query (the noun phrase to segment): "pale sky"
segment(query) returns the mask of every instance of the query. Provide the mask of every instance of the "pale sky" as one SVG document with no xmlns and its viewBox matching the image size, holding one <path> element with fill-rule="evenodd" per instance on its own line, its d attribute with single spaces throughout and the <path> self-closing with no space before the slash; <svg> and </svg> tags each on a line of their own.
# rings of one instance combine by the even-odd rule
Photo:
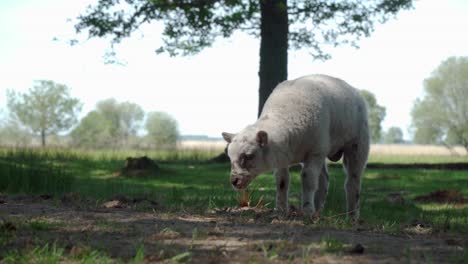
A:
<svg viewBox="0 0 468 264">
<path fill-rule="evenodd" d="M 106 65 L 102 57 L 109 46 L 108 40 L 98 39 L 87 40 L 76 46 L 70 46 L 64 41 L 75 37 L 73 22 L 66 22 L 69 18 L 74 19 L 91 1 L 35 0 L 0 0 L 0 109 L 6 110 L 6 89 L 25 91 L 32 86 L 34 80 L 46 79 L 65 84 L 70 87 L 72 96 L 80 99 L 84 104 L 81 116 L 94 109 L 97 101 L 113 97 L 120 101 L 130 101 L 138 104 L 146 111 L 165 111 L 177 119 L 182 134 L 202 134 L 219 138 L 222 131 L 236 132 L 256 120 L 258 97 L 259 40 L 242 33 L 237 33 L 229 39 L 222 39 L 196 56 L 171 58 L 166 55 L 156 55 L 154 50 L 161 45 L 160 35 L 161 27 L 157 25 L 147 25 L 117 47 L 118 56 L 126 65 Z M 289 80 L 312 73 L 321 73 L 341 78 L 357 88 L 369 90 L 376 95 L 378 103 L 386 107 L 387 115 L 383 123 L 384 130 L 394 125 L 403 129 L 405 138 L 409 139 L 408 129 L 411 123 L 410 113 L 414 100 L 422 95 L 424 79 L 448 56 L 468 56 L 468 0 L 421 0 L 416 2 L 414 10 L 400 12 L 396 19 L 377 26 L 371 37 L 359 41 L 360 48 L 341 47 L 330 49 L 333 58 L 325 62 L 314 61 L 306 50 L 289 51 Z M 86 35 L 79 35 L 78 39 L 84 39 Z"/>
</svg>

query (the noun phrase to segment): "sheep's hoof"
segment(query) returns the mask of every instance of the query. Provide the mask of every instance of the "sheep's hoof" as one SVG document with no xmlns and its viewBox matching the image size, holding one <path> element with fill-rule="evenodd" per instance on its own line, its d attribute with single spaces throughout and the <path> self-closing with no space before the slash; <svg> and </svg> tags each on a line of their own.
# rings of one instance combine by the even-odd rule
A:
<svg viewBox="0 0 468 264">
<path fill-rule="evenodd" d="M 310 224 L 314 224 L 318 222 L 320 219 L 320 211 L 317 211 L 311 214 L 305 214 L 304 217 L 304 224 L 306 225 Z"/>
<path fill-rule="evenodd" d="M 347 217 L 347 219 L 350 223 L 355 224 L 359 223 L 360 218 L 359 217 L 359 212 L 351 211 L 353 212 L 348 212 Z"/>
<path fill-rule="evenodd" d="M 280 220 L 285 220 L 287 219 L 289 215 L 289 211 L 287 210 L 282 209 L 278 208 L 275 208 L 273 213 L 275 217 L 276 217 Z"/>
</svg>

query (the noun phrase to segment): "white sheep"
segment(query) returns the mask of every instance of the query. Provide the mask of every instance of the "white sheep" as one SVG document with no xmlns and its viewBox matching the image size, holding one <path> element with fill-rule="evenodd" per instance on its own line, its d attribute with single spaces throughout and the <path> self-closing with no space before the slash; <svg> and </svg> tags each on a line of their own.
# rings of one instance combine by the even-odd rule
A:
<svg viewBox="0 0 468 264">
<path fill-rule="evenodd" d="M 359 218 L 359 203 L 362 175 L 367 161 L 369 149 L 369 129 L 366 103 L 357 90 L 342 80 L 324 75 L 309 75 L 294 80 L 281 82 L 274 90 L 266 102 L 259 118 L 254 124 L 247 127 L 237 134 L 222 132 L 223 138 L 229 143 L 227 151 L 231 161 L 231 182 L 234 188 L 239 190 L 245 188 L 258 174 L 273 170 L 276 177 L 276 209 L 284 213 L 288 212 L 289 166 L 302 162 L 303 167 L 301 171 L 303 211 L 306 216 L 310 217 L 323 208 L 328 188 L 328 177 L 326 158 L 337 162 L 343 155 L 343 166 L 347 175 L 345 186 L 348 216 Z"/>
</svg>

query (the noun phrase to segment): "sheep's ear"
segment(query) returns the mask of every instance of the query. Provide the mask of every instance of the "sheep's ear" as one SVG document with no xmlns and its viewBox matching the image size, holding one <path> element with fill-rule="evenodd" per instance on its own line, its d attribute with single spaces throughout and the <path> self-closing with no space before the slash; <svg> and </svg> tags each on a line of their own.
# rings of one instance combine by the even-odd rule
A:
<svg viewBox="0 0 468 264">
<path fill-rule="evenodd" d="M 268 143 L 268 136 L 267 132 L 261 130 L 257 132 L 256 139 L 257 143 L 262 147 L 266 146 Z"/>
<path fill-rule="evenodd" d="M 227 143 L 231 143 L 232 140 L 235 135 L 235 134 L 232 133 L 222 132 L 222 136 Z"/>
</svg>

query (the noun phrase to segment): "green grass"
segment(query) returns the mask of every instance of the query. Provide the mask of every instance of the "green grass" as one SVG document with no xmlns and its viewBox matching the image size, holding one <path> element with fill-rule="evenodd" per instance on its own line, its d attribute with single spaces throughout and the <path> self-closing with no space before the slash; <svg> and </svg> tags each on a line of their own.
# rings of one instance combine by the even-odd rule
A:
<svg viewBox="0 0 468 264">
<path fill-rule="evenodd" d="M 95 204 L 118 194 L 123 194 L 132 197 L 145 196 L 159 203 L 165 212 L 181 212 L 203 214 L 211 209 L 238 206 L 238 193 L 231 188 L 229 181 L 230 164 L 217 164 L 205 162 L 218 152 L 203 151 L 169 152 L 115 151 L 92 151 L 53 149 L 0 149 L 0 194 L 16 195 L 21 194 L 34 195 L 49 194 L 58 200 L 66 193 L 78 193 L 82 197 L 98 200 Z M 468 197 L 468 171 L 427 170 L 408 169 L 367 169 L 362 184 L 361 207 L 361 217 L 365 226 L 372 230 L 401 235 L 412 222 L 417 221 L 425 224 L 434 232 L 468 233 L 468 207 L 464 205 L 413 202 L 413 198 L 441 189 L 457 189 Z M 113 259 L 102 252 L 85 246 L 77 246 L 78 250 L 65 249 L 49 241 L 45 241 L 29 248 L 12 250 L 3 255 L 3 263 L 52 263 L 65 262 L 96 263 L 112 263 Z M 353 225 L 344 217 L 344 170 L 334 165 L 330 170 L 330 186 L 325 209 L 320 220 L 311 224 L 317 227 L 348 229 Z M 142 177 L 129 177 L 119 176 L 117 172 L 124 166 L 126 157 L 146 155 L 157 161 L 162 169 Z M 263 196 L 263 203 L 273 208 L 275 197 L 275 187 L 274 178 L 270 173 L 260 175 L 250 186 L 252 205 Z M 386 158 L 380 156 L 371 158 L 371 162 L 394 163 L 416 163 L 458 162 L 463 161 L 460 157 L 450 160 L 446 157 L 408 157 L 390 156 Z M 19 229 L 38 234 L 54 231 L 61 226 L 56 223 L 50 223 L 43 219 L 37 218 L 16 225 Z M 301 193 L 300 173 L 298 169 L 291 169 L 290 203 L 299 208 Z M 332 237 L 325 237 L 320 241 L 322 253 L 338 254 L 344 250 L 344 243 Z M 15 232 L 10 230 L 7 224 L 0 221 L 0 248 L 12 240 Z M 135 256 L 128 261 L 136 264 L 144 261 L 147 250 L 143 243 L 135 245 Z M 186 262 L 191 260 L 193 256 L 191 250 L 169 254 L 173 262 Z M 401 193 L 406 201 L 401 204 L 390 204 L 385 199 L 391 193 Z M 195 227 L 192 231 L 192 242 L 207 237 L 206 229 Z M 117 229 L 122 227 L 104 219 L 96 224 L 104 230 Z M 260 249 L 264 253 L 264 257 L 271 260 L 278 258 L 277 250 L 270 250 L 264 245 Z M 177 230 L 165 229 L 160 234 L 164 236 L 178 236 Z M 304 249 L 304 260 L 309 259 L 310 249 Z M 463 262 L 468 254 L 464 253 L 463 259 L 455 259 L 454 263 Z"/>
<path fill-rule="evenodd" d="M 323 247 L 322 252 L 325 253 L 335 253 L 344 251 L 344 243 L 337 239 L 329 236 L 324 236 L 326 237 L 322 237 L 321 242 L 322 245 L 323 243 Z"/>
<path fill-rule="evenodd" d="M 87 248 L 76 250 L 78 252 L 69 255 L 65 254 L 65 248 L 59 246 L 55 243 L 51 244 L 44 244 L 46 245 L 32 248 L 24 248 L 8 252 L 2 261 L 2 263 L 45 263 L 49 264 L 60 263 L 80 263 L 84 264 L 105 263 L 114 263 L 114 261 L 103 253 L 98 251 Z M 141 263 L 143 259 L 139 250 L 132 263 Z"/>
<path fill-rule="evenodd" d="M 47 222 L 48 221 L 40 220 L 32 220 L 28 222 L 27 225 L 29 228 L 30 229 L 36 231 L 44 231 L 52 229 L 57 226 L 56 224 Z"/>
<path fill-rule="evenodd" d="M 51 150 L 33 149 L 0 149 L 0 193 L 11 194 L 50 194 L 57 198 L 65 193 L 76 192 L 84 197 L 101 200 L 121 193 L 132 197 L 144 195 L 160 203 L 170 211 L 177 211 L 181 209 L 194 213 L 204 213 L 209 209 L 236 206 L 238 193 L 233 190 L 229 182 L 230 164 L 215 164 L 204 162 L 218 153 L 193 151 L 183 153 L 167 152 L 99 151 L 100 152 L 55 149 Z M 383 231 L 397 232 L 405 225 L 417 220 L 427 223 L 435 229 L 442 229 L 456 232 L 468 232 L 468 207 L 445 204 L 424 204 L 411 202 L 413 198 L 439 189 L 458 189 L 468 196 L 468 179 L 466 171 L 423 170 L 411 169 L 368 169 L 363 180 L 361 200 L 361 218 L 369 225 Z M 334 167 L 330 169 L 330 188 L 322 219 L 318 224 L 342 228 L 350 227 L 341 214 L 345 211 L 344 204 L 344 174 L 342 169 Z M 161 170 L 143 177 L 123 177 L 116 174 L 124 165 L 125 157 L 147 155 L 160 163 Z M 264 200 L 270 207 L 274 206 L 275 194 L 274 177 L 270 174 L 260 175 L 251 185 L 253 205 L 262 195 Z M 301 184 L 298 170 L 292 170 L 290 197 L 290 203 L 299 207 Z M 403 204 L 390 205 L 385 199 L 387 194 L 401 192 L 407 201 Z M 433 157 L 427 157 L 423 162 L 431 163 Z"/>
<path fill-rule="evenodd" d="M 47 244 L 42 247 L 37 247 L 31 250 L 22 250 L 25 252 L 17 251 L 12 251 L 7 254 L 7 256 L 2 260 L 6 263 L 58 263 L 63 258 L 64 248 L 58 247 L 55 243 L 51 245 Z"/>
</svg>

